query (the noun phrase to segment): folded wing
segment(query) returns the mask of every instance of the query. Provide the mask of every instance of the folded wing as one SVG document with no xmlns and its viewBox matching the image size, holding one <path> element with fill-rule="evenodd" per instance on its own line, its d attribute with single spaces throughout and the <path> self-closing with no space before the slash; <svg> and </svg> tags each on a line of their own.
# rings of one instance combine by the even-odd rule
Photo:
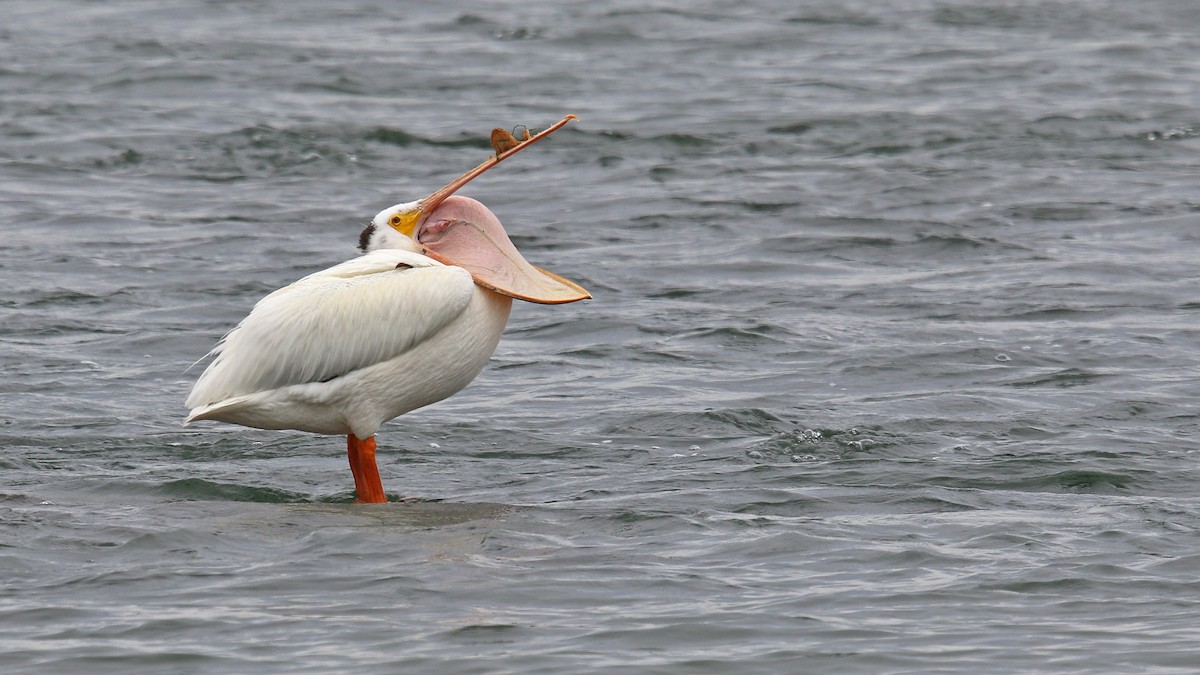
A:
<svg viewBox="0 0 1200 675">
<path fill-rule="evenodd" d="M 297 384 L 325 381 L 394 358 L 433 336 L 467 308 L 475 286 L 467 270 L 445 265 L 419 254 L 395 249 L 382 249 L 313 274 L 268 295 L 256 304 L 251 313 L 212 350 L 215 358 L 196 383 L 185 405 L 194 409 L 230 398 Z"/>
</svg>

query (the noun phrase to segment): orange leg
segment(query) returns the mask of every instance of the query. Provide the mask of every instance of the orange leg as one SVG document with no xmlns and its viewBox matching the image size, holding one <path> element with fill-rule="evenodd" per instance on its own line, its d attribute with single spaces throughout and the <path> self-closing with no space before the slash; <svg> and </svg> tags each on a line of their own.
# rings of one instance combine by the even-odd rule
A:
<svg viewBox="0 0 1200 675">
<path fill-rule="evenodd" d="M 347 437 L 348 454 L 350 466 L 354 477 L 357 499 L 358 503 L 386 503 L 387 500 L 377 468 L 375 457 L 376 445 L 374 435 L 362 440 L 352 434 Z"/>
</svg>

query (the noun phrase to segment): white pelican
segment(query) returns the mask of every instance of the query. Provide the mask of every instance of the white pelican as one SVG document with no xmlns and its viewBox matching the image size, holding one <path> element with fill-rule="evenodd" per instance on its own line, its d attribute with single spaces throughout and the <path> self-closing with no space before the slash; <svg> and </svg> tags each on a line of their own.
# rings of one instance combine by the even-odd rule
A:
<svg viewBox="0 0 1200 675">
<path fill-rule="evenodd" d="M 479 202 L 453 193 L 502 160 L 560 128 L 575 116 L 569 116 L 539 134 L 515 144 L 494 144 L 499 153 L 422 200 L 393 206 L 378 213 L 359 239 L 364 255 L 305 277 L 266 296 L 209 354 L 216 356 L 195 384 L 185 404 L 192 410 L 184 423 L 213 420 L 266 429 L 293 429 L 325 434 L 347 434 L 348 455 L 359 502 L 387 502 L 376 464 L 374 435 L 383 422 L 456 393 L 477 376 L 495 349 L 508 318 L 513 298 L 554 305 L 592 297 L 575 283 L 529 265 L 513 245 L 496 216 Z"/>
</svg>

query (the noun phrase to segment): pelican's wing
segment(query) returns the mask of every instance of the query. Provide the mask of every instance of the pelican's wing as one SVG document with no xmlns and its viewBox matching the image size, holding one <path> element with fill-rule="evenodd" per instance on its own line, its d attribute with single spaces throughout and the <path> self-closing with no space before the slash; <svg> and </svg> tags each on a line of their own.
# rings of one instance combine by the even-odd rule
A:
<svg viewBox="0 0 1200 675">
<path fill-rule="evenodd" d="M 261 299 L 246 318 L 214 348 L 215 359 L 197 381 L 185 404 L 192 409 L 234 397 L 296 384 L 325 381 L 395 357 L 434 335 L 465 310 L 475 287 L 467 270 L 442 264 L 421 255 L 397 249 L 378 250 L 308 276 Z"/>
</svg>

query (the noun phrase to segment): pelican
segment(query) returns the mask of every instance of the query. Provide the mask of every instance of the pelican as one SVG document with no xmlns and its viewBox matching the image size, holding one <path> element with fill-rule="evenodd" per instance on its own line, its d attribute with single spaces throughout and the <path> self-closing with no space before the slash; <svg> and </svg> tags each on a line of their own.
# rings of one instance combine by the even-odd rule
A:
<svg viewBox="0 0 1200 675">
<path fill-rule="evenodd" d="M 387 502 L 375 461 L 375 433 L 385 421 L 453 395 L 474 379 L 493 353 L 506 324 L 513 299 L 546 304 L 570 303 L 592 297 L 580 285 L 529 264 L 515 248 L 497 217 L 480 202 L 454 193 L 502 160 L 552 133 L 575 117 L 569 116 L 537 135 L 502 145 L 493 134 L 495 155 L 422 200 L 391 206 L 375 216 L 360 237 L 361 256 L 309 275 L 266 296 L 208 355 L 215 357 L 196 382 L 185 404 L 191 410 L 184 423 L 213 420 L 264 429 L 293 429 L 323 434 L 346 435 L 348 456 L 359 503 Z"/>
</svg>

